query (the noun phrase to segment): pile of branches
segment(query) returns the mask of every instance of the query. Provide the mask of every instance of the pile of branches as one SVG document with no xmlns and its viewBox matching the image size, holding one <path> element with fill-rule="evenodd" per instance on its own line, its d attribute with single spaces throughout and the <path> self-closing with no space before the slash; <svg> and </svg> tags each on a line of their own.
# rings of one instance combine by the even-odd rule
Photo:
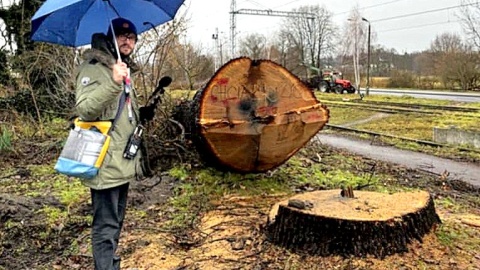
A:
<svg viewBox="0 0 480 270">
<path fill-rule="evenodd" d="M 160 171 L 165 171 L 178 164 L 190 164 L 193 166 L 202 166 L 202 161 L 191 138 L 190 129 L 178 121 L 175 115 L 179 108 L 190 102 L 184 99 L 174 100 L 165 95 L 161 103 L 157 106 L 154 119 L 147 124 L 146 131 L 143 136 L 148 156 L 148 161 L 150 168 L 154 173 Z"/>
</svg>

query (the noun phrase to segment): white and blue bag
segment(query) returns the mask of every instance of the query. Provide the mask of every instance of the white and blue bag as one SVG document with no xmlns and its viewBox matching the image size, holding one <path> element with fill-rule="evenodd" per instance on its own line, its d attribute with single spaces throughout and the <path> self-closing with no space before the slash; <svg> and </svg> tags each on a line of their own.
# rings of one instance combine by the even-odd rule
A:
<svg viewBox="0 0 480 270">
<path fill-rule="evenodd" d="M 102 164 L 110 142 L 110 137 L 108 133 L 112 124 L 110 121 L 84 122 L 81 121 L 77 118 L 74 123 L 75 127 L 71 129 L 65 144 L 54 168 L 58 172 L 70 176 L 88 179 L 92 178 L 96 176 Z"/>
</svg>

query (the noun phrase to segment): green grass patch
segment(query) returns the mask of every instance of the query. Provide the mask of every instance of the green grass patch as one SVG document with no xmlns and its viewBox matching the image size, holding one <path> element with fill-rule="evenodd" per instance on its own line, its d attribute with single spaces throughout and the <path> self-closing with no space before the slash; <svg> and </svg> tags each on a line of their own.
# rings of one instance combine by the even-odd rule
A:
<svg viewBox="0 0 480 270">
<path fill-rule="evenodd" d="M 230 195 L 249 196 L 265 194 L 270 194 L 290 192 L 289 185 L 276 176 L 271 178 L 264 174 L 243 174 L 219 171 L 212 168 L 206 168 L 199 170 L 193 170 L 183 166 L 178 166 L 169 171 L 170 175 L 179 179 L 182 183 L 176 187 L 174 191 L 174 195 L 169 202 L 174 209 L 171 213 L 171 217 L 166 228 L 178 230 L 192 225 L 198 217 L 198 213 L 203 211 L 209 208 L 211 200 L 217 199 L 223 196 Z"/>
<path fill-rule="evenodd" d="M 385 118 L 377 119 L 373 121 L 357 125 L 355 128 L 402 137 L 422 140 L 433 141 L 433 131 L 435 127 L 443 128 L 453 126 L 461 130 L 476 130 L 480 131 L 480 127 L 478 124 L 478 119 L 480 118 L 480 114 L 468 113 L 470 114 L 450 113 L 445 112 L 439 115 L 425 114 L 395 114 Z"/>
<path fill-rule="evenodd" d="M 465 131 L 480 132 L 480 125 L 477 124 L 480 117 L 480 112 L 458 112 L 445 110 L 443 111 L 428 109 L 433 113 L 400 112 L 384 117 L 375 118 L 370 116 L 377 114 L 377 112 L 352 106 L 352 108 L 340 106 L 336 107 L 333 103 L 328 105 L 331 113 L 330 124 L 344 125 L 350 123 L 354 123 L 360 120 L 368 119 L 370 121 L 357 123 L 352 128 L 403 138 L 425 141 L 433 141 L 434 128 L 454 128 Z M 465 151 L 465 149 L 474 149 L 468 145 L 454 145 L 442 147 L 438 147 L 428 146 L 411 141 L 407 141 L 399 139 L 386 137 L 380 137 L 381 141 L 394 145 L 399 148 L 410 150 L 423 152 L 443 157 L 467 160 L 480 160 L 480 151 Z M 476 108 L 480 108 L 480 103 L 466 103 L 444 100 L 424 99 L 407 96 L 393 96 L 371 95 L 363 99 L 364 104 L 368 104 L 369 101 L 388 102 L 407 104 L 441 106 L 456 106 Z M 320 93 L 316 93 L 320 100 L 325 100 L 337 102 L 343 102 L 344 99 L 359 99 L 354 95 L 339 95 Z M 370 141 L 371 135 L 352 133 Z"/>
<path fill-rule="evenodd" d="M 367 110 L 363 110 L 359 108 L 349 107 L 351 108 L 345 107 L 340 107 L 330 106 L 326 105 L 330 111 L 330 115 L 329 124 L 338 125 L 346 124 L 352 122 L 368 118 L 376 114 L 377 112 Z"/>
<path fill-rule="evenodd" d="M 370 96 L 365 96 L 361 102 L 368 104 L 369 101 L 374 102 L 391 102 L 409 104 L 431 105 L 440 106 L 462 106 L 476 108 L 480 108 L 480 103 L 466 103 L 462 102 L 445 100 L 433 99 L 419 98 L 405 95 L 401 96 L 387 95 L 368 95 Z M 336 101 L 340 102 L 346 100 L 359 100 L 359 94 L 343 94 L 343 95 L 328 93 L 315 92 L 315 94 L 320 101 Z"/>
<path fill-rule="evenodd" d="M 47 225 L 51 228 L 52 228 L 59 225 L 60 224 L 65 224 L 68 216 L 68 212 L 55 207 L 46 206 L 40 210 L 40 213 L 43 213 L 46 217 L 46 221 L 45 219 L 46 225 Z"/>
<path fill-rule="evenodd" d="M 13 150 L 12 142 L 13 140 L 13 134 L 5 125 L 1 125 L 0 128 L 0 153 L 3 152 L 9 152 Z"/>
<path fill-rule="evenodd" d="M 169 90 L 165 91 L 166 96 L 171 99 L 174 100 L 182 99 L 189 100 L 193 99 L 194 96 L 197 91 L 189 90 L 180 90 L 176 89 L 174 90 Z"/>
<path fill-rule="evenodd" d="M 461 130 L 468 130 L 480 132 L 480 126 L 479 121 L 480 117 L 480 113 L 448 113 L 446 112 L 441 115 L 438 115 L 432 118 L 436 126 L 441 128 L 454 127 Z"/>
<path fill-rule="evenodd" d="M 443 223 L 435 232 L 439 240 L 442 245 L 452 248 L 457 249 L 460 244 L 463 250 L 472 252 L 474 254 L 478 252 L 478 248 L 480 245 L 480 234 L 477 229 L 463 225 L 455 221 L 443 221 Z"/>
<path fill-rule="evenodd" d="M 65 227 L 71 224 L 91 224 L 92 219 L 91 215 L 85 215 L 83 211 L 78 212 L 89 198 L 89 189 L 82 185 L 78 179 L 69 178 L 63 175 L 55 173 L 52 163 L 43 165 L 31 165 L 26 168 L 30 173 L 28 177 L 16 179 L 12 181 L 3 181 L 2 190 L 7 193 L 44 200 L 44 204 L 35 212 L 35 219 L 43 222 L 36 225 L 43 228 L 39 236 L 41 240 L 50 241 L 50 238 L 56 235 Z M 24 228 L 20 222 L 19 224 L 10 224 L 10 229 L 19 228 Z"/>
<path fill-rule="evenodd" d="M 184 166 L 180 166 L 170 170 L 170 175 L 179 178 L 181 183 L 177 186 L 169 203 L 174 210 L 170 211 L 170 216 L 167 228 L 176 230 L 183 229 L 194 224 L 200 213 L 210 208 L 210 202 L 227 195 L 250 196 L 282 194 L 293 194 L 302 190 L 306 187 L 313 189 L 337 189 L 349 186 L 356 187 L 368 187 L 369 191 L 379 188 L 388 192 L 386 187 L 381 183 L 381 178 L 373 173 L 352 171 L 351 168 L 358 160 L 340 155 L 332 155 L 328 157 L 328 164 L 338 161 L 339 165 L 333 168 L 324 163 L 307 163 L 306 158 L 300 155 L 296 155 L 273 172 L 253 174 L 242 174 L 230 172 L 224 172 L 211 168 L 206 168 L 198 170 Z M 364 165 L 369 168 L 368 164 Z"/>
<path fill-rule="evenodd" d="M 417 114 L 393 114 L 386 118 L 382 118 L 369 122 L 354 126 L 358 129 L 371 131 L 384 134 L 415 139 L 433 141 L 433 129 L 436 125 L 431 115 Z"/>
<path fill-rule="evenodd" d="M 28 167 L 31 173 L 31 177 L 32 181 L 25 182 L 21 184 L 18 193 L 33 197 L 38 196 L 43 196 L 50 195 L 55 197 L 63 204 L 68 207 L 74 204 L 76 204 L 88 197 L 89 193 L 88 188 L 87 188 L 81 184 L 80 180 L 55 173 L 53 165 L 48 164 L 46 165 L 32 165 Z"/>
<path fill-rule="evenodd" d="M 66 138 L 68 135 L 69 122 L 67 119 L 59 118 L 55 118 L 50 121 L 45 122 L 45 130 L 48 135 L 52 137 L 59 138 Z"/>
</svg>

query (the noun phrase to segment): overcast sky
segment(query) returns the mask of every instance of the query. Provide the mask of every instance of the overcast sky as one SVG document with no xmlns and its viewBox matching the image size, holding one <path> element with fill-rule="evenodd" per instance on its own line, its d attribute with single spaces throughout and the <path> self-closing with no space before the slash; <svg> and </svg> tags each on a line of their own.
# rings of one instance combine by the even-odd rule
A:
<svg viewBox="0 0 480 270">
<path fill-rule="evenodd" d="M 454 32 L 463 35 L 463 31 L 459 21 L 460 8 L 456 8 L 461 4 L 461 0 L 347 0 L 236 0 L 236 9 L 258 9 L 262 10 L 269 9 L 276 11 L 288 11 L 306 5 L 321 5 L 333 13 L 333 22 L 342 28 L 347 20 L 351 10 L 357 5 L 362 16 L 371 22 L 371 28 L 376 34 L 375 44 L 380 44 L 387 48 L 395 48 L 399 53 L 419 51 L 427 49 L 434 38 L 438 35 L 445 32 Z M 229 50 L 230 46 L 230 10 L 231 0 L 186 0 L 185 5 L 179 12 L 186 13 L 190 20 L 190 27 L 187 36 L 191 41 L 206 48 L 211 48 L 214 44 L 212 37 L 218 27 L 219 38 Z M 269 37 L 273 36 L 283 19 L 281 17 L 250 15 L 236 15 L 237 21 L 237 42 L 248 33 L 259 33 Z"/>
</svg>

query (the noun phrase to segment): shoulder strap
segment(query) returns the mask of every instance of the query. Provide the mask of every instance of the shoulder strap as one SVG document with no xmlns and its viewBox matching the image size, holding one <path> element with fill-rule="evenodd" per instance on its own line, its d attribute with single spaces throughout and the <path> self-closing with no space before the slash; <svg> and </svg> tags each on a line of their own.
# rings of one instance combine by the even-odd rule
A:
<svg viewBox="0 0 480 270">
<path fill-rule="evenodd" d="M 119 105 L 116 115 L 112 123 L 112 127 L 110 131 L 109 132 L 113 131 L 115 127 L 117 121 L 120 116 L 121 112 L 122 112 L 124 107 L 125 107 L 126 99 L 126 92 L 124 91 L 122 91 L 122 94 L 120 98 Z"/>
</svg>

